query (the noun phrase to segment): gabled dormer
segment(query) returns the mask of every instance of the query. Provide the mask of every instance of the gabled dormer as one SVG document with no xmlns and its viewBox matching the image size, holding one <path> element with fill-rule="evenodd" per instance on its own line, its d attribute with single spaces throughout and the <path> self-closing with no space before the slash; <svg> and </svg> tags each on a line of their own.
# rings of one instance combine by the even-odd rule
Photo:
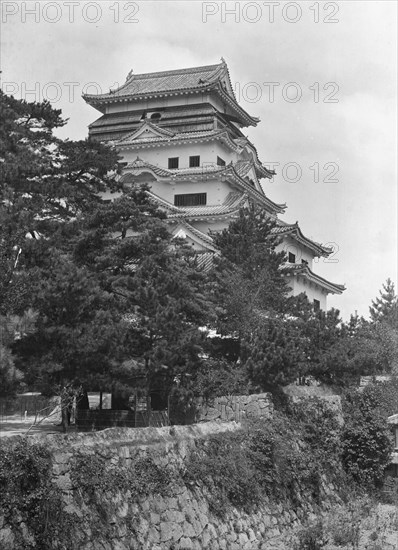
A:
<svg viewBox="0 0 398 550">
<path fill-rule="evenodd" d="M 137 130 L 126 136 L 120 140 L 120 144 L 133 143 L 137 140 L 154 139 L 161 138 L 170 138 L 175 135 L 172 131 L 158 126 L 152 122 L 146 119 L 144 119 L 142 123 Z"/>
</svg>

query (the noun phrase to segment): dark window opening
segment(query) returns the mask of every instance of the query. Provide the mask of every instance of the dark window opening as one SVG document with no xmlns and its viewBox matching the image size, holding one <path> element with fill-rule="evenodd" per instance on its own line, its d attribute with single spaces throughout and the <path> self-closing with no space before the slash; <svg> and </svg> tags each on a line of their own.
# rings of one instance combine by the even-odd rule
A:
<svg viewBox="0 0 398 550">
<path fill-rule="evenodd" d="M 168 158 L 168 168 L 171 169 L 178 169 L 179 165 L 179 157 Z"/>
<path fill-rule="evenodd" d="M 168 401 L 167 396 L 165 393 L 158 391 L 154 391 L 149 394 L 151 406 L 151 410 L 156 411 L 168 410 Z"/>
<path fill-rule="evenodd" d="M 180 194 L 174 196 L 174 206 L 193 206 L 206 205 L 207 201 L 207 193 L 196 193 L 194 194 Z"/>
<path fill-rule="evenodd" d="M 189 167 L 199 167 L 200 165 L 200 156 L 190 156 L 189 159 Z"/>
<path fill-rule="evenodd" d="M 157 112 L 151 115 L 151 120 L 159 120 L 161 117 L 161 113 Z"/>
<path fill-rule="evenodd" d="M 313 306 L 315 311 L 319 311 L 320 309 L 320 301 L 316 299 L 314 299 L 313 302 Z"/>
<path fill-rule="evenodd" d="M 220 166 L 225 166 L 226 164 L 225 160 L 224 160 L 218 156 L 217 157 L 217 165 Z"/>
<path fill-rule="evenodd" d="M 288 259 L 289 263 L 296 263 L 296 258 L 295 254 L 294 254 L 290 252 L 288 254 Z"/>
</svg>

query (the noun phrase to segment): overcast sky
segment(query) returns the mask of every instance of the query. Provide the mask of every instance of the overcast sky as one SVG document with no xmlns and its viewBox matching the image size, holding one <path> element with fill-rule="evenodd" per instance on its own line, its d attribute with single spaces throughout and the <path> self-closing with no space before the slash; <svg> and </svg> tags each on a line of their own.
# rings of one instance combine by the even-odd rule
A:
<svg viewBox="0 0 398 550">
<path fill-rule="evenodd" d="M 101 115 L 81 99 L 82 90 L 106 92 L 117 83 L 122 84 L 130 70 L 139 73 L 218 63 L 224 56 L 240 103 L 249 113 L 262 119 L 258 127 L 243 129 L 255 145 L 264 164 L 275 163 L 276 179 L 264 185 L 265 193 L 276 202 L 286 202 L 288 206 L 284 219 L 290 223 L 298 220 L 305 235 L 325 244 L 335 243 L 336 252 L 329 261 L 320 260 L 315 266 L 316 272 L 334 282 L 347 284 L 343 296 L 329 296 L 328 304 L 339 309 L 346 320 L 354 311 L 367 316 L 369 304 L 389 276 L 397 282 L 396 65 L 396 1 L 284 2 L 203 2 L 199 1 L 91 2 L 19 2 L 2 0 L 1 62 L 3 90 L 28 100 L 48 98 L 71 120 L 60 134 L 73 140 L 87 137 L 87 126 Z"/>
</svg>

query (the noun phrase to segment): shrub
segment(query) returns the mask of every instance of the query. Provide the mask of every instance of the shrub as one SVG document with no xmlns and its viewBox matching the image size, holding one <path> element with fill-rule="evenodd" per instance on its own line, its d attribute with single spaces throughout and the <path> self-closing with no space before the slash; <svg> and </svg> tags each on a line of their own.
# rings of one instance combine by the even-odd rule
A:
<svg viewBox="0 0 398 550">
<path fill-rule="evenodd" d="M 183 477 L 186 483 L 195 487 L 204 487 L 209 494 L 211 510 L 222 516 L 232 506 L 251 511 L 266 495 L 276 501 L 287 501 L 292 509 L 301 507 L 302 494 L 306 494 L 317 504 L 321 504 L 322 488 L 322 475 L 327 474 L 334 479 L 344 474 L 340 465 L 340 447 L 338 443 L 339 428 L 333 413 L 325 406 L 318 407 L 315 416 L 312 403 L 307 409 L 303 405 L 297 408 L 297 420 L 292 410 L 289 418 L 276 412 L 272 420 L 258 420 L 247 422 L 240 432 L 212 436 L 207 442 L 199 441 L 195 450 L 186 461 Z"/>
<path fill-rule="evenodd" d="M 57 548 L 66 550 L 70 541 L 69 536 L 71 525 L 62 510 L 62 493 L 52 481 L 52 462 L 50 453 L 44 445 L 30 443 L 24 439 L 16 443 L 3 441 L 0 450 L 0 507 L 4 514 L 6 523 L 10 525 L 18 538 L 18 529 L 22 518 L 34 540 L 33 546 L 45 550 L 54 548 L 53 541 L 57 539 Z M 20 541 L 25 549 L 27 543 Z M 15 519 L 19 517 L 19 522 Z"/>
<path fill-rule="evenodd" d="M 249 460 L 242 444 L 244 439 L 242 432 L 227 434 L 219 434 L 211 436 L 207 442 L 203 441 L 198 442 L 196 449 L 186 461 L 183 477 L 185 482 L 192 486 L 204 486 L 208 492 L 210 509 L 217 515 L 224 516 L 231 505 L 250 511 L 260 499 L 259 488 L 256 478 L 256 471 L 252 464 Z"/>
<path fill-rule="evenodd" d="M 159 467 L 149 456 L 144 456 L 135 461 L 129 475 L 129 487 L 132 493 L 140 497 L 150 495 L 159 494 L 165 496 L 169 495 L 176 477 L 171 468 Z"/>
<path fill-rule="evenodd" d="M 361 529 L 361 523 L 363 519 L 368 517 L 373 504 L 368 498 L 362 497 L 356 497 L 355 493 L 351 496 L 352 500 L 346 505 L 336 509 L 330 517 L 328 527 L 333 543 L 339 546 L 351 545 L 353 549 L 358 548 Z"/>
<path fill-rule="evenodd" d="M 343 463 L 345 468 L 355 481 L 369 488 L 381 487 L 385 469 L 389 462 L 392 449 L 392 443 L 386 419 L 385 405 L 383 401 L 383 385 L 374 384 L 366 387 L 362 392 L 354 391 L 347 393 L 344 401 L 345 417 L 345 424 L 342 436 L 343 454 Z"/>
<path fill-rule="evenodd" d="M 309 522 L 299 530 L 298 535 L 298 541 L 295 545 L 294 550 L 320 550 L 325 547 L 328 542 L 324 531 L 324 527 L 322 519 L 318 518 L 317 520 Z"/>
<path fill-rule="evenodd" d="M 167 495 L 175 477 L 170 468 L 161 468 L 154 462 L 152 458 L 146 455 L 133 459 L 130 465 L 126 466 L 119 460 L 116 464 L 101 456 L 88 454 L 79 454 L 74 459 L 71 466 L 71 479 L 74 486 L 79 488 L 88 499 L 101 502 L 103 493 L 120 491 L 128 488 L 132 492 L 132 499 L 154 494 Z"/>
</svg>

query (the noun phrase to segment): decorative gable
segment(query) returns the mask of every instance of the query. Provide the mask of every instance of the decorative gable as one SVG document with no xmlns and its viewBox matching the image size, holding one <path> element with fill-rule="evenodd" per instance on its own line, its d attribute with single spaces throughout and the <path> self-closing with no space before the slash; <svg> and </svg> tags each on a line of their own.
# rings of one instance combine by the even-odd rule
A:
<svg viewBox="0 0 398 550">
<path fill-rule="evenodd" d="M 148 120 L 144 120 L 141 126 L 137 130 L 121 139 L 119 142 L 121 144 L 125 142 L 132 142 L 136 140 L 160 138 L 172 138 L 175 134 L 169 130 L 162 128 Z"/>
</svg>

